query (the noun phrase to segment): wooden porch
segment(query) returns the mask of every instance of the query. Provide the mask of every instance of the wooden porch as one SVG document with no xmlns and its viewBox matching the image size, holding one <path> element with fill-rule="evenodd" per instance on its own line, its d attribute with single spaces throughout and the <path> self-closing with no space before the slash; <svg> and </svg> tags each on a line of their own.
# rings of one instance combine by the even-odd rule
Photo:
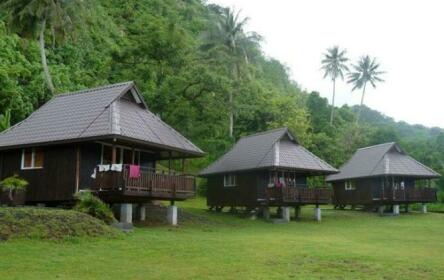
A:
<svg viewBox="0 0 444 280">
<path fill-rule="evenodd" d="M 97 171 L 92 190 L 97 193 L 99 197 L 109 202 L 134 202 L 148 200 L 183 200 L 195 196 L 195 177 L 190 175 L 182 174 L 172 171 L 167 171 L 141 167 L 139 178 L 131 178 L 129 172 L 129 165 L 123 165 L 122 172 L 114 171 Z"/>
<path fill-rule="evenodd" d="M 430 188 L 424 188 L 420 189 L 416 188 L 411 188 L 403 190 L 399 190 L 388 188 L 390 189 L 384 189 L 381 193 L 381 197 L 377 197 L 372 200 L 379 201 L 391 203 L 422 203 L 437 202 L 437 193 L 436 189 Z"/>
<path fill-rule="evenodd" d="M 282 204 L 284 205 L 299 204 L 297 205 L 311 204 L 318 205 L 323 204 L 327 204 L 331 203 L 332 195 L 332 191 L 325 187 L 316 187 L 312 188 L 304 187 L 297 187 L 289 186 L 291 187 L 284 186 L 286 187 L 279 187 L 267 188 L 267 200 L 269 204 L 274 205 L 278 205 Z"/>
</svg>

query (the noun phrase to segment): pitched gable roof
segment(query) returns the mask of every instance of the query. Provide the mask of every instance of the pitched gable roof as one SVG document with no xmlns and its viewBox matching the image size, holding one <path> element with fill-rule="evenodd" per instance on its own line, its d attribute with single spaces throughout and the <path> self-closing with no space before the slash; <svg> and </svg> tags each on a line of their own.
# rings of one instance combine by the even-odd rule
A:
<svg viewBox="0 0 444 280">
<path fill-rule="evenodd" d="M 150 144 L 172 149 L 182 152 L 195 155 L 202 155 L 203 153 L 200 149 L 152 113 L 148 109 L 133 82 L 126 82 L 70 93 L 57 95 L 33 113 L 26 119 L 1 133 L 0 134 L 0 149 L 4 149 L 28 145 L 47 144 L 62 142 L 71 142 L 95 138 L 120 137 L 131 140 L 136 140 L 146 144 Z"/>
<path fill-rule="evenodd" d="M 382 176 L 386 175 L 401 176 L 408 176 L 422 178 L 435 178 L 441 176 L 438 173 L 409 156 L 402 150 L 398 144 L 392 142 L 358 149 L 349 161 L 340 168 L 340 173 L 328 176 L 327 181 L 334 181 L 365 177 Z"/>
<path fill-rule="evenodd" d="M 208 167 L 201 171 L 200 175 L 205 176 L 213 174 L 241 171 L 265 168 L 273 168 L 277 167 L 329 174 L 337 172 L 337 170 L 301 146 L 287 128 L 280 128 L 244 137 L 239 140 L 232 149 Z"/>
</svg>

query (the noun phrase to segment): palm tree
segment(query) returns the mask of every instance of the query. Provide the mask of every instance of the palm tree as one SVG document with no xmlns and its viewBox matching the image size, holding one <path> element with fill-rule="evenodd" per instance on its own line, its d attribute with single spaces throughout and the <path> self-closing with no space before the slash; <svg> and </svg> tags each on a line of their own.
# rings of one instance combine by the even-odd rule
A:
<svg viewBox="0 0 444 280">
<path fill-rule="evenodd" d="M 356 65 L 352 65 L 353 69 L 355 69 L 348 74 L 349 78 L 347 82 L 353 84 L 352 92 L 356 89 L 362 89 L 362 93 L 360 107 L 357 117 L 356 122 L 358 124 L 362 110 L 364 102 L 365 92 L 367 83 L 371 84 L 373 88 L 376 88 L 376 83 L 385 81 L 379 76 L 386 72 L 382 71 L 379 71 L 380 64 L 375 61 L 377 60 L 367 55 L 361 57 Z"/>
<path fill-rule="evenodd" d="M 207 39 L 209 47 L 221 46 L 228 55 L 231 61 L 231 75 L 235 84 L 233 88 L 237 88 L 241 75 L 241 71 L 242 65 L 249 65 L 249 55 L 252 49 L 255 48 L 261 39 L 259 35 L 253 32 L 245 32 L 244 28 L 250 18 L 245 18 L 241 19 L 239 10 L 237 13 L 234 9 L 224 8 L 219 11 L 216 29 L 211 32 L 210 33 Z M 234 95 L 233 91 L 229 91 L 229 96 L 228 100 L 229 108 L 229 136 L 233 138 L 234 120 L 234 114 L 235 110 L 234 101 Z"/>
<path fill-rule="evenodd" d="M 0 4 L 0 10 L 4 10 L 8 16 L 8 24 L 11 29 L 19 33 L 21 36 L 38 39 L 39 46 L 41 57 L 41 62 L 46 82 L 49 90 L 54 94 L 55 89 L 47 63 L 45 48 L 45 31 L 50 30 L 54 42 L 58 39 L 63 39 L 71 30 L 73 26 L 73 22 L 83 10 L 84 0 L 73 0 L 69 1 L 63 0 L 7 0 Z"/>
<path fill-rule="evenodd" d="M 348 68 L 346 64 L 349 60 L 346 56 L 346 50 L 340 50 L 338 46 L 334 46 L 334 47 L 327 49 L 327 53 L 324 54 L 324 57 L 321 62 L 322 64 L 322 68 L 324 71 L 324 78 L 328 77 L 332 78 L 333 86 L 332 105 L 330 119 L 330 125 L 333 125 L 334 112 L 335 100 L 335 92 L 336 80 L 338 77 L 342 80 L 344 79 L 344 75 L 343 71 L 348 71 Z"/>
</svg>

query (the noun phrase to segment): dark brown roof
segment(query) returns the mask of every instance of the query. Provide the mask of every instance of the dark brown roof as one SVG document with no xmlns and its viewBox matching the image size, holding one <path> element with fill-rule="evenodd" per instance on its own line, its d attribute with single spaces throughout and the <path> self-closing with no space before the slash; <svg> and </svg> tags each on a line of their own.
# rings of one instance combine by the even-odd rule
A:
<svg viewBox="0 0 444 280">
<path fill-rule="evenodd" d="M 158 117 L 149 111 L 141 96 L 133 82 L 127 82 L 69 93 L 57 95 L 33 113 L 26 119 L 0 134 L 0 150 L 28 145 L 47 144 L 78 141 L 82 139 L 121 137 L 127 140 L 137 141 L 143 144 L 152 145 L 194 155 L 201 155 L 205 153 L 175 130 L 165 123 Z"/>
<path fill-rule="evenodd" d="M 241 138 L 232 149 L 208 167 L 201 171 L 200 175 L 205 176 L 213 174 L 242 171 L 267 168 L 278 168 L 298 170 L 322 174 L 329 174 L 337 172 L 336 169 L 301 146 L 287 128 L 280 128 L 273 130 L 267 131 Z"/>
<path fill-rule="evenodd" d="M 349 161 L 340 168 L 340 173 L 328 176 L 327 181 L 337 181 L 364 177 L 385 176 L 405 176 L 421 178 L 435 178 L 441 176 L 438 173 L 409 156 L 402 150 L 398 144 L 392 142 L 359 149 L 356 152 Z"/>
</svg>

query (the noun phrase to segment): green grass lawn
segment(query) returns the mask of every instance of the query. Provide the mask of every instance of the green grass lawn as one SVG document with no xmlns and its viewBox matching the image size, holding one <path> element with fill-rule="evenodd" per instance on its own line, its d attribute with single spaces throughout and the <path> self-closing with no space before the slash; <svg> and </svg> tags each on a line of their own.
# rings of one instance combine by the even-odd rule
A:
<svg viewBox="0 0 444 280">
<path fill-rule="evenodd" d="M 0 243 L 0 279 L 359 279 L 442 279 L 444 275 L 444 214 L 431 213 L 427 214 L 412 213 L 394 217 L 379 217 L 375 214 L 355 211 L 323 209 L 323 222 L 319 223 L 311 219 L 313 208 L 303 207 L 302 220 L 286 224 L 274 224 L 259 220 L 253 221 L 226 213 L 206 213 L 204 199 L 196 199 L 188 202 L 180 203 L 180 207 L 199 217 L 195 220 L 189 220 L 178 227 L 158 226 L 138 228 L 132 233 L 112 238 L 97 238 L 71 239 L 60 242 L 19 239 Z"/>
</svg>

